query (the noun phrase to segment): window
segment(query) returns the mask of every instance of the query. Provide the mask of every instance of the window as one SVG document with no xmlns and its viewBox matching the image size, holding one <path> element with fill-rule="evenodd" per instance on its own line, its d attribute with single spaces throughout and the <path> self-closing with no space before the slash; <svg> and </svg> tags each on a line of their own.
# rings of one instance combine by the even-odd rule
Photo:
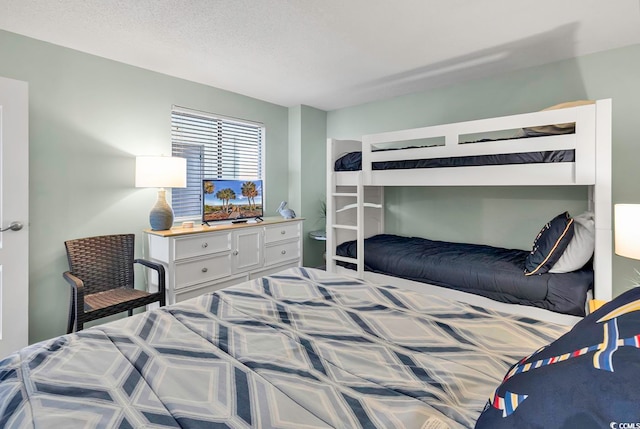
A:
<svg viewBox="0 0 640 429">
<path fill-rule="evenodd" d="M 176 218 L 192 218 L 201 216 L 201 187 L 202 179 L 222 178 L 227 179 L 263 179 L 262 158 L 264 135 L 264 126 L 258 123 L 223 117 L 173 106 L 171 117 L 172 155 L 187 158 L 187 188 L 172 188 L 172 206 Z"/>
</svg>

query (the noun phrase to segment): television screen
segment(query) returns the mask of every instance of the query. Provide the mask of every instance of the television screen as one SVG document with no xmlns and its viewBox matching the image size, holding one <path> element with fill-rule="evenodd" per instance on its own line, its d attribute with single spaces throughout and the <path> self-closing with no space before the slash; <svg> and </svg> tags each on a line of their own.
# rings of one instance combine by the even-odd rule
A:
<svg viewBox="0 0 640 429">
<path fill-rule="evenodd" d="M 250 218 L 262 217 L 263 213 L 263 199 L 262 180 L 250 180 L 204 179 L 202 183 L 203 206 L 202 217 L 203 222 L 245 219 Z"/>
</svg>

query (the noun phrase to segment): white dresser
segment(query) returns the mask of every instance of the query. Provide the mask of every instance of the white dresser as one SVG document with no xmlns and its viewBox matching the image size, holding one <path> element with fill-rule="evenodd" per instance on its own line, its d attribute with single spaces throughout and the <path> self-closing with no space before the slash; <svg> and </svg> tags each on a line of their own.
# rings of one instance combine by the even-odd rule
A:
<svg viewBox="0 0 640 429">
<path fill-rule="evenodd" d="M 171 304 L 251 279 L 274 273 L 290 267 L 302 266 L 302 218 L 286 220 L 279 218 L 267 218 L 259 223 L 228 224 L 207 226 L 198 226 L 191 228 L 175 228 L 165 231 L 144 230 L 147 238 L 148 259 L 162 263 L 166 271 L 167 304 Z M 157 287 L 157 278 L 150 278 L 151 288 Z"/>
</svg>

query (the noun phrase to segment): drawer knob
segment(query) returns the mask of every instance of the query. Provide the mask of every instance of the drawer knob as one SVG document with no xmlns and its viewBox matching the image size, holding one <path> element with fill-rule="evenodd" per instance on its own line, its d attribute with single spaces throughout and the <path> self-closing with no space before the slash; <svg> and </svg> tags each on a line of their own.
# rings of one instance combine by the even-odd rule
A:
<svg viewBox="0 0 640 429">
<path fill-rule="evenodd" d="M 239 253 L 238 249 L 237 251 L 236 249 L 233 253 L 233 255 L 238 255 Z"/>
<path fill-rule="evenodd" d="M 286 232 L 285 230 L 281 230 L 281 234 L 283 235 L 287 233 Z"/>
<path fill-rule="evenodd" d="M 204 273 L 208 272 L 208 268 L 207 267 L 203 267 L 201 271 Z"/>
<path fill-rule="evenodd" d="M 282 250 L 281 253 L 283 255 L 285 255 L 286 254 L 286 250 Z"/>
<path fill-rule="evenodd" d="M 208 247 L 208 243 L 206 242 L 202 244 L 203 249 L 204 248 L 207 248 Z"/>
</svg>

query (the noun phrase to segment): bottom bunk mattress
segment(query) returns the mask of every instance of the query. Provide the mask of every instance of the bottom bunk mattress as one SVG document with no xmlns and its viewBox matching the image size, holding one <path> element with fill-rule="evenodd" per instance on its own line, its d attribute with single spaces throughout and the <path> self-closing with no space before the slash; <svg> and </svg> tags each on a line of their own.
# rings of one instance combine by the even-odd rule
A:
<svg viewBox="0 0 640 429">
<path fill-rule="evenodd" d="M 365 270 L 455 289 L 484 296 L 498 301 L 539 307 L 560 313 L 584 317 L 588 291 L 593 287 L 593 269 L 585 268 L 569 273 L 524 276 L 525 260 L 529 252 L 516 249 L 506 249 L 483 245 L 437 241 L 416 237 L 404 237 L 386 234 L 382 234 L 365 239 Z M 357 258 L 356 241 L 350 241 L 338 245 L 336 255 L 352 258 Z M 351 263 L 338 262 L 348 268 L 355 268 Z"/>
<path fill-rule="evenodd" d="M 391 286 L 380 286 L 311 269 L 297 268 L 207 294 L 190 300 L 32 345 L 0 361 L 0 426 L 15 428 L 343 428 L 471 428 L 511 364 L 564 334 L 570 328 Z"/>
</svg>

